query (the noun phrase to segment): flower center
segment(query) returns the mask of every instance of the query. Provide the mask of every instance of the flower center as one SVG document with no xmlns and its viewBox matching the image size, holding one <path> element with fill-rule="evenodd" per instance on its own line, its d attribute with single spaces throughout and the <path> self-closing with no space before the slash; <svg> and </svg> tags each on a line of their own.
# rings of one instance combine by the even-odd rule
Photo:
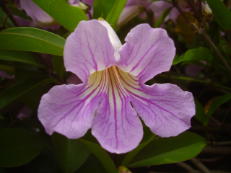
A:
<svg viewBox="0 0 231 173">
<path fill-rule="evenodd" d="M 117 95 L 121 97 L 124 96 L 129 95 L 127 94 L 134 91 L 132 90 L 138 89 L 139 87 L 136 77 L 128 73 L 123 71 L 116 66 L 112 66 L 104 70 L 95 72 L 90 76 L 88 82 L 88 86 L 91 88 L 98 88 L 96 89 L 100 92 L 112 93 Z"/>
</svg>

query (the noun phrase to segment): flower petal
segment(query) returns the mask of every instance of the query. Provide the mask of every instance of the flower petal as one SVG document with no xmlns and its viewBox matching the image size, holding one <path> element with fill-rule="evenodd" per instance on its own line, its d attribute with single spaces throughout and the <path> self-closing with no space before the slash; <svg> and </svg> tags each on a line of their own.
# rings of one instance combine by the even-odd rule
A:
<svg viewBox="0 0 231 173">
<path fill-rule="evenodd" d="M 20 7 L 26 11 L 27 15 L 31 17 L 37 24 L 37 22 L 42 23 L 47 23 L 45 24 L 53 23 L 54 21 L 54 19 L 50 16 L 38 6 L 31 0 L 20 0 L 19 3 L 20 3 Z"/>
<path fill-rule="evenodd" d="M 53 132 L 57 132 L 66 136 L 69 138 L 78 138 L 83 136 L 92 125 L 92 121 L 94 117 L 95 112 L 99 103 L 100 98 L 96 97 L 92 94 L 86 94 L 86 89 L 84 85 L 75 85 L 69 84 L 71 85 L 63 85 L 55 86 L 46 94 L 41 99 L 38 111 L 38 115 L 39 119 L 45 128 L 48 134 L 52 134 Z"/>
<path fill-rule="evenodd" d="M 154 76 L 162 72 L 167 71 L 170 69 L 175 53 L 175 47 L 173 42 L 164 29 L 158 28 L 152 28 L 147 24 L 140 24 L 131 30 L 128 34 L 125 40 L 126 42 L 121 48 L 120 52 L 121 56 L 121 60 L 118 64 L 123 71 L 129 72 L 139 78 L 141 82 L 145 82 L 150 79 Z"/>
<path fill-rule="evenodd" d="M 143 134 L 142 124 L 138 117 L 136 112 L 132 108 L 128 98 L 124 98 L 112 97 L 108 97 L 98 110 L 95 118 L 93 122 L 92 133 L 97 139 L 100 143 L 102 147 L 109 151 L 113 153 L 124 153 L 130 151 L 136 147 L 137 147 L 142 138 Z"/>
<path fill-rule="evenodd" d="M 88 80 L 88 76 L 94 72 L 102 70 L 115 63 L 114 51 L 115 51 L 109 37 L 108 32 L 106 27 L 102 25 L 99 21 L 95 20 L 88 21 L 81 21 L 75 31 L 67 38 L 64 49 L 64 60 L 65 66 L 67 71 L 70 71 L 77 75 L 84 83 Z"/>
<path fill-rule="evenodd" d="M 191 124 L 190 122 L 192 117 L 195 113 L 195 107 L 193 97 L 191 93 L 186 91 L 181 90 L 178 86 L 171 84 L 155 84 L 151 86 L 143 86 L 143 92 L 150 98 L 145 98 L 145 96 L 141 96 L 137 95 L 133 97 L 132 103 L 135 109 L 143 120 L 146 125 L 156 134 L 162 137 L 166 137 L 175 136 L 190 128 Z"/>
</svg>

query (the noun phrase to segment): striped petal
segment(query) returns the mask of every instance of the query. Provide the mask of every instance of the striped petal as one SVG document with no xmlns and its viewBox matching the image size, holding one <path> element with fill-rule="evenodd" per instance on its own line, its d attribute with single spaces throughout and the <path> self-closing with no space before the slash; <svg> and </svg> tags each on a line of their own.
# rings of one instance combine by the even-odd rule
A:
<svg viewBox="0 0 231 173">
<path fill-rule="evenodd" d="M 82 137 L 92 125 L 93 118 L 98 105 L 100 101 L 100 97 L 96 97 L 96 93 L 94 89 L 90 88 L 86 88 L 86 86 L 82 85 L 75 85 L 69 84 L 71 85 L 63 85 L 55 86 L 46 94 L 41 99 L 38 111 L 38 116 L 40 121 L 43 125 L 48 134 L 52 134 L 53 132 L 57 132 L 66 136 L 72 139 Z"/>
<path fill-rule="evenodd" d="M 190 128 L 191 126 L 191 119 L 194 114 L 195 116 L 195 107 L 193 97 L 191 93 L 186 91 L 181 90 L 180 88 L 175 85 L 171 84 L 155 84 L 151 87 L 147 86 L 142 86 L 142 95 L 138 93 L 133 94 L 132 104 L 139 115 L 143 120 L 146 125 L 156 134 L 162 137 L 166 137 L 175 136 Z"/>
<path fill-rule="evenodd" d="M 96 81 L 95 79 L 99 78 L 103 80 L 101 80 L 100 91 L 102 96 L 103 94 L 101 105 L 97 110 L 95 118 L 93 122 L 92 133 L 95 136 L 102 146 L 104 148 L 113 153 L 124 153 L 129 151 L 133 149 L 138 145 L 141 140 L 143 135 L 143 131 L 141 122 L 138 117 L 136 112 L 132 108 L 130 102 L 130 97 L 128 92 L 129 86 L 126 85 L 124 81 L 129 81 L 133 85 L 137 85 L 136 79 L 127 73 L 122 71 L 118 68 L 115 65 L 103 71 L 96 72 L 90 76 L 89 83 L 91 85 Z"/>
<path fill-rule="evenodd" d="M 129 98 L 123 97 L 119 97 L 116 89 L 110 93 L 109 98 L 105 99 L 105 101 L 98 110 L 95 118 L 93 122 L 92 133 L 97 139 L 100 142 L 101 146 L 112 153 L 125 153 L 130 151 L 137 147 L 141 140 L 143 136 L 143 131 L 142 124 L 138 117 L 136 112 L 131 106 Z"/>
<path fill-rule="evenodd" d="M 138 77 L 141 82 L 145 82 L 153 77 L 158 74 L 169 70 L 171 66 L 175 53 L 175 47 L 173 42 L 167 34 L 165 30 L 160 28 L 152 28 L 147 24 L 140 24 L 134 28 L 130 31 L 125 39 L 126 43 L 122 46 L 120 51 L 121 57 L 119 64 L 118 64 L 121 69 L 132 74 L 133 75 Z"/>
<path fill-rule="evenodd" d="M 81 21 L 75 31 L 67 38 L 64 49 L 64 61 L 66 70 L 72 72 L 78 76 L 83 82 L 87 82 L 89 75 L 97 71 L 103 70 L 111 65 L 115 64 L 115 50 L 114 45 L 111 40 L 111 33 L 107 27 L 97 20 L 93 20 L 89 21 Z"/>
</svg>

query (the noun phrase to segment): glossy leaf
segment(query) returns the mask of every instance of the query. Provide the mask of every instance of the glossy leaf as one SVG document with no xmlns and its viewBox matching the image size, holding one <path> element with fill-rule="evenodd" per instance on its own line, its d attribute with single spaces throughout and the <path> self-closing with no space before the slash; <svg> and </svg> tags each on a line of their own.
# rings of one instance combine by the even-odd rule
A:
<svg viewBox="0 0 231 173">
<path fill-rule="evenodd" d="M 213 15 L 214 15 L 217 22 L 222 28 L 227 29 L 231 29 L 231 12 L 224 4 L 221 0 L 207 0 L 208 3 L 210 8 L 212 9 Z"/>
<path fill-rule="evenodd" d="M 67 29 L 73 32 L 79 22 L 82 20 L 87 20 L 87 17 L 83 10 L 78 7 L 74 6 L 72 6 L 65 0 L 32 0 L 38 5 L 51 16 L 61 25 L 65 27 Z"/>
<path fill-rule="evenodd" d="M 6 90 L 1 90 L 0 97 L 0 109 L 8 105 L 22 96 L 28 93 L 32 90 L 38 87 L 41 87 L 53 82 L 54 82 L 54 80 L 49 78 L 40 80 L 36 79 L 29 79 L 21 80 L 17 82 L 12 86 L 5 89 Z"/>
<path fill-rule="evenodd" d="M 153 141 L 148 145 L 136 156 L 134 161 L 130 164 L 131 167 L 135 167 L 146 166 L 157 165 L 173 163 L 184 161 L 192 158 L 199 154 L 206 144 L 205 139 L 200 136 L 196 134 L 189 132 L 187 132 L 175 137 L 158 139 Z"/>
<path fill-rule="evenodd" d="M 114 3 L 112 8 L 108 14 L 106 18 L 106 19 L 111 25 L 115 27 L 116 24 L 118 19 L 119 19 L 121 13 L 123 9 L 126 4 L 127 0 L 116 0 Z"/>
<path fill-rule="evenodd" d="M 18 62 L 27 64 L 39 67 L 42 67 L 42 65 L 37 61 L 35 56 L 33 54 L 25 52 L 12 51 L 8 51 L 0 50 L 0 60 L 9 61 Z"/>
<path fill-rule="evenodd" d="M 71 173 L 75 172 L 78 168 L 80 168 L 82 164 L 86 161 L 90 153 L 89 152 L 83 144 L 77 140 L 70 140 L 60 135 L 56 134 L 52 136 L 52 138 L 54 149 L 55 154 L 58 161 L 64 173 Z"/>
<path fill-rule="evenodd" d="M 14 128 L 1 128 L 0 131 L 0 161 L 0 167 L 13 167 L 22 165 L 27 163 L 33 159 L 41 152 L 45 145 L 45 143 L 42 137 L 37 134 L 24 130 L 26 129 Z"/>
<path fill-rule="evenodd" d="M 204 47 L 200 47 L 198 48 L 190 49 L 185 52 L 182 56 L 179 56 L 174 59 L 173 64 L 174 65 L 184 62 L 193 62 L 203 60 L 207 61 L 211 61 L 213 58 L 213 56 L 209 50 L 210 49 L 208 49 Z"/>
<path fill-rule="evenodd" d="M 80 141 L 88 148 L 91 153 L 95 155 L 95 156 L 101 163 L 105 169 L 108 173 L 117 173 L 117 170 L 115 165 L 113 161 L 110 157 L 105 150 L 102 149 L 99 145 L 87 140 L 81 139 Z"/>
<path fill-rule="evenodd" d="M 65 39 L 60 36 L 50 32 L 43 30 L 35 28 L 29 27 L 13 27 L 15 28 L 11 28 L 1 31 L 0 34 L 0 50 L 9 50 L 26 51 L 44 53 L 46 54 L 61 55 L 63 54 L 63 49 L 65 41 Z"/>
<path fill-rule="evenodd" d="M 106 18 L 112 9 L 114 4 L 117 1 L 115 0 L 94 0 L 93 3 L 93 8 L 94 6 L 93 13 L 93 17 L 96 18 L 103 17 L 101 18 Z"/>
</svg>

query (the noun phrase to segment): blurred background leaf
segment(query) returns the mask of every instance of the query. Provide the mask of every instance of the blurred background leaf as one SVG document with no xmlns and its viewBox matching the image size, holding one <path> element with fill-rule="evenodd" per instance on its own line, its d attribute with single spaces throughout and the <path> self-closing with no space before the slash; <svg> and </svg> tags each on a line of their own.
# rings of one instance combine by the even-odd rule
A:
<svg viewBox="0 0 231 173">
<path fill-rule="evenodd" d="M 173 64 L 174 65 L 181 63 L 195 62 L 198 61 L 204 60 L 208 62 L 211 62 L 213 58 L 213 56 L 208 48 L 202 47 L 197 47 L 199 48 L 195 48 L 187 50 L 183 55 L 179 56 L 174 59 Z"/>
<path fill-rule="evenodd" d="M 116 0 L 116 2 L 115 0 L 111 9 L 108 13 L 106 19 L 115 29 L 116 25 L 116 24 L 120 16 L 122 11 L 126 4 L 127 0 Z"/>
<path fill-rule="evenodd" d="M 1 31 L 0 34 L 0 50 L 11 50 L 26 51 L 44 53 L 46 54 L 61 55 L 63 54 L 63 48 L 65 40 L 60 36 L 50 32 L 43 30 L 35 28 L 29 27 L 13 27 L 15 28 L 11 28 Z"/>
<path fill-rule="evenodd" d="M 221 0 L 207 0 L 207 4 L 208 3 L 210 8 L 211 8 L 217 23 L 224 29 L 231 29 L 231 12 L 224 4 Z"/>
<path fill-rule="evenodd" d="M 0 128 L 0 141 L 1 139 L 0 146 L 0 167 L 13 167 L 22 165 L 29 162 L 30 161 L 36 157 L 42 150 L 44 148 L 46 144 L 41 136 L 30 131 L 26 131 L 25 129 L 17 128 Z"/>
<path fill-rule="evenodd" d="M 79 169 L 83 163 L 84 164 L 88 157 L 90 153 L 89 152 L 83 144 L 78 140 L 72 140 L 68 139 L 65 137 L 58 134 L 54 134 L 52 137 L 53 147 L 56 158 L 61 168 L 64 173 L 72 173 Z"/>
<path fill-rule="evenodd" d="M 0 50 L 0 60 L 6 61 L 10 61 L 24 63 L 30 65 L 32 65 L 38 67 L 43 67 L 43 65 L 42 64 L 37 61 L 39 60 L 37 60 L 35 55 L 27 52 L 10 51 L 8 51 Z"/>
<path fill-rule="evenodd" d="M 79 22 L 82 20 L 87 20 L 87 17 L 83 10 L 76 6 L 72 6 L 65 0 L 32 0 L 38 5 L 51 16 L 61 25 L 63 26 L 70 31 L 74 31 L 74 30 Z"/>
<path fill-rule="evenodd" d="M 116 1 L 117 0 L 94 0 L 93 3 L 93 16 L 94 18 L 98 18 L 101 17 L 105 19 L 112 9 L 113 6 Z"/>
<path fill-rule="evenodd" d="M 40 79 L 36 78 L 32 79 L 31 78 L 27 79 L 29 78 L 23 80 L 19 80 L 18 82 L 16 82 L 11 86 L 5 89 L 0 92 L 0 109 L 10 104 L 14 101 L 21 97 L 22 96 L 26 94 L 32 90 L 36 88 L 40 88 L 45 85 L 47 85 L 54 82 L 54 79 L 48 78 L 43 79 L 39 78 Z"/>
<path fill-rule="evenodd" d="M 205 122 L 203 122 L 207 125 L 209 120 L 214 113 L 221 105 L 226 103 L 230 101 L 231 99 L 231 94 L 224 94 L 226 95 L 219 96 L 212 99 L 211 99 L 205 107 L 205 116 L 207 117 Z"/>
<path fill-rule="evenodd" d="M 169 138 L 163 138 L 154 140 L 150 143 L 142 150 L 138 153 L 134 160 L 128 165 L 131 167 L 137 167 L 146 166 L 157 165 L 173 163 L 188 160 L 194 157 L 200 153 L 204 147 L 205 147 L 206 143 L 204 138 L 194 133 L 190 132 L 186 132 L 178 136 Z"/>
<path fill-rule="evenodd" d="M 93 142 L 83 139 L 80 139 L 80 143 L 81 141 L 89 150 L 94 156 L 95 154 L 95 156 L 103 166 L 108 173 L 117 173 L 117 169 L 113 161 L 108 153 L 102 148 L 97 144 Z"/>
</svg>

